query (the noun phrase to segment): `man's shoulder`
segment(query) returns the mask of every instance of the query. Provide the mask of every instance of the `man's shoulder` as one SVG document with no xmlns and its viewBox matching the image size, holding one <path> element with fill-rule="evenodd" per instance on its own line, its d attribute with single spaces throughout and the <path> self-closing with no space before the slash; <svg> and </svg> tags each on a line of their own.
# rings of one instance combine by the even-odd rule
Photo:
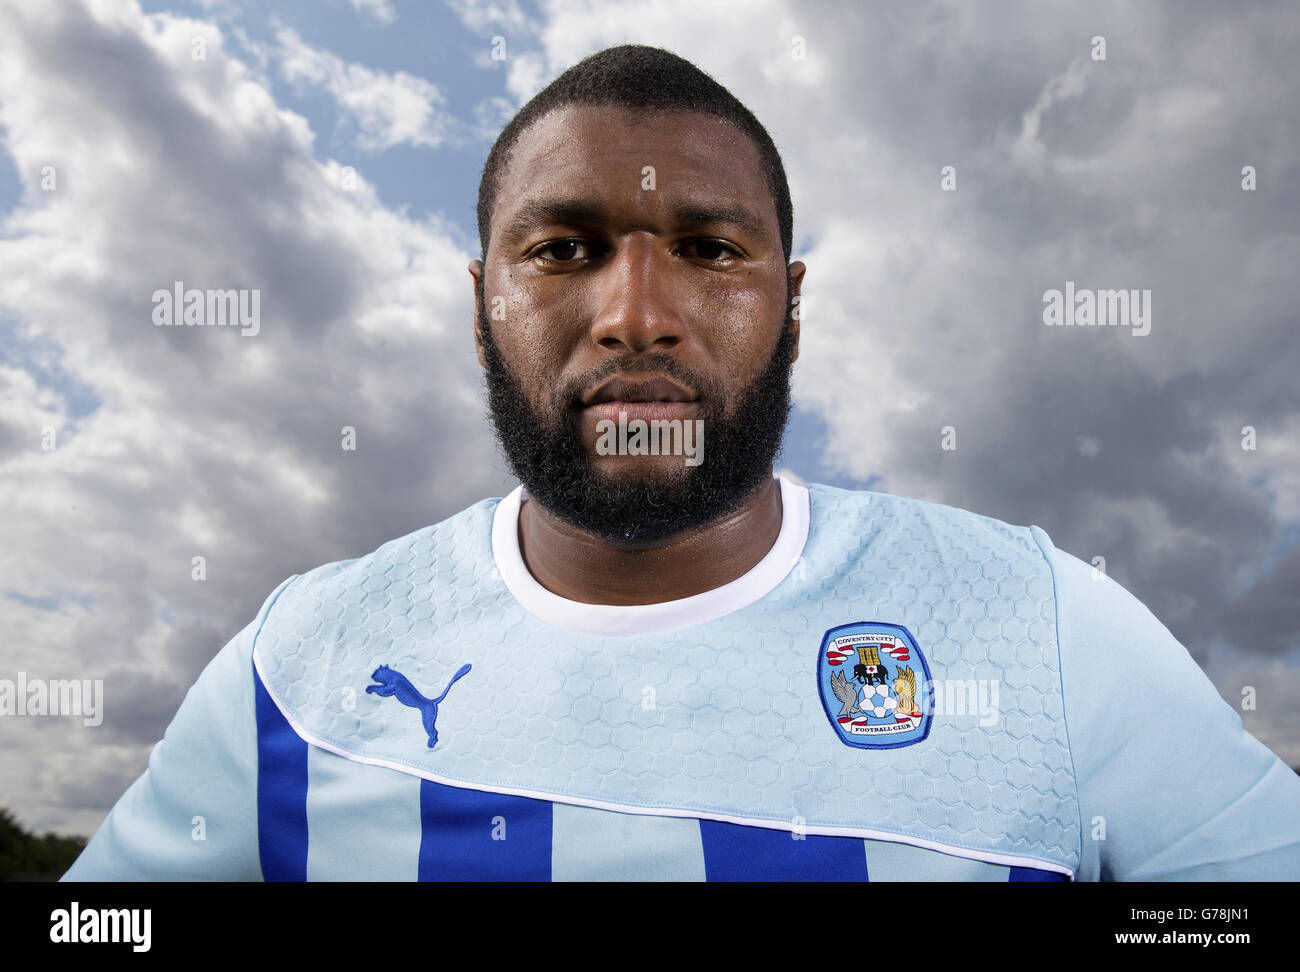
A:
<svg viewBox="0 0 1300 972">
<path fill-rule="evenodd" d="M 1108 576 L 1103 558 L 1086 561 L 1056 546 L 1049 534 L 1039 525 L 1019 525 L 962 508 L 880 492 L 847 490 L 820 484 L 810 484 L 814 526 L 832 536 L 847 532 L 855 519 L 863 526 L 854 534 L 862 538 L 864 556 L 882 546 L 890 548 L 890 558 L 905 558 L 908 552 L 936 551 L 969 571 L 982 564 L 987 575 L 996 564 L 1018 559 L 1049 585 L 1054 602 L 1067 605 L 1073 618 L 1121 617 L 1164 629 L 1136 595 Z"/>
<path fill-rule="evenodd" d="M 814 528 L 847 529 L 872 534 L 895 533 L 919 543 L 939 542 L 947 546 L 958 544 L 986 548 L 990 544 L 1009 544 L 1024 553 L 1041 558 L 1050 558 L 1051 540 L 1039 526 L 1013 524 L 992 516 L 936 502 L 869 490 L 850 490 L 818 483 L 809 483 Z"/>
<path fill-rule="evenodd" d="M 500 582 L 495 580 L 490 533 L 498 498 L 482 500 L 442 521 L 390 540 L 363 556 L 324 564 L 287 580 L 268 598 L 255 621 L 249 647 L 255 668 L 280 710 L 300 716 L 310 709 L 311 693 L 320 689 L 333 672 L 347 672 L 352 680 L 370 673 L 375 650 L 404 639 L 431 637 L 441 628 L 468 625 L 479 610 L 479 602 L 499 596 Z"/>
<path fill-rule="evenodd" d="M 378 590 L 389 585 L 409 583 L 412 575 L 428 577 L 430 573 L 448 568 L 457 560 L 468 561 L 491 556 L 490 534 L 493 515 L 500 498 L 484 499 L 442 520 L 386 542 L 363 556 L 324 563 L 295 577 L 282 589 L 281 596 L 330 596 L 332 592 L 351 589 Z"/>
</svg>

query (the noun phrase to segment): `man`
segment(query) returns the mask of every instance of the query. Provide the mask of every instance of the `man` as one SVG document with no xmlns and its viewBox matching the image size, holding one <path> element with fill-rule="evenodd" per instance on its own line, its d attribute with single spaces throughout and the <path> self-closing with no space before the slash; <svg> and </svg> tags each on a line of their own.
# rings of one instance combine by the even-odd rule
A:
<svg viewBox="0 0 1300 972">
<path fill-rule="evenodd" d="M 893 496 L 800 485 L 771 473 L 789 408 L 789 374 L 798 350 L 802 263 L 790 262 L 792 213 L 781 161 L 766 131 L 737 100 L 690 64 L 663 50 L 624 45 L 572 67 L 520 111 L 489 154 L 479 195 L 482 259 L 470 263 L 477 309 L 475 339 L 502 448 L 523 486 L 359 558 L 289 579 L 202 674 L 148 764 L 68 874 L 67 879 L 236 879 L 1027 880 L 1294 878 L 1300 875 L 1300 781 L 1250 734 L 1167 630 L 1128 593 L 1053 546 L 1044 532 Z"/>
</svg>

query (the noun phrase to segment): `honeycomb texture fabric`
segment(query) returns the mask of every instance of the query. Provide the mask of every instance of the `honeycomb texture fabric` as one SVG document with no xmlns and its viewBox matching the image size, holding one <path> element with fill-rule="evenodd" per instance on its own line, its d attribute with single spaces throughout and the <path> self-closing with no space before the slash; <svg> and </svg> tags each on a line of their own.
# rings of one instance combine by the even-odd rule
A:
<svg viewBox="0 0 1300 972">
<path fill-rule="evenodd" d="M 65 879 L 682 880 L 807 880 L 1294 879 L 1300 876 L 1300 780 L 1252 735 L 1170 633 L 1123 588 L 1053 546 L 1043 532 L 912 499 L 781 482 L 784 526 L 771 554 L 736 583 L 691 599 L 641 607 L 583 606 L 548 593 L 526 573 L 516 542 L 522 488 L 348 561 L 290 578 L 204 671 L 151 757 L 148 771 L 128 790 Z M 842 741 L 822 697 L 817 672 L 826 632 L 853 621 L 903 626 L 912 635 L 933 679 L 935 701 L 926 738 L 894 749 L 859 749 Z M 374 692 L 382 666 L 400 674 L 426 704 L 441 693 L 432 722 L 407 701 Z"/>
</svg>

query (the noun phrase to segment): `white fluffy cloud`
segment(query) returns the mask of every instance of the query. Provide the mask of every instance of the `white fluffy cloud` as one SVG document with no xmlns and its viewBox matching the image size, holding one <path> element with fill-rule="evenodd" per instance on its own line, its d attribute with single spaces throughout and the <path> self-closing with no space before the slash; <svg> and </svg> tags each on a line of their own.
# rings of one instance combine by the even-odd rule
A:
<svg viewBox="0 0 1300 972">
<path fill-rule="evenodd" d="M 357 145 L 364 150 L 378 152 L 402 144 L 435 148 L 454 136 L 455 122 L 445 111 L 445 97 L 435 84 L 404 71 L 389 73 L 347 61 L 329 52 L 308 44 L 291 28 L 283 28 L 276 33 L 279 48 L 276 54 L 283 76 L 292 83 L 319 87 L 333 96 L 344 113 L 357 127 Z"/>
<path fill-rule="evenodd" d="M 340 164 L 316 158 L 306 120 L 277 106 L 211 25 L 170 15 L 145 16 L 131 4 L 0 6 L 0 125 L 24 189 L 0 239 L 0 300 L 7 332 L 0 400 L 4 402 L 0 488 L 6 523 L 0 562 L 0 618 L 7 632 L 4 667 L 47 678 L 106 678 L 106 725 L 97 731 L 58 725 L 59 747 L 19 745 L 19 758 L 4 760 L 3 787 L 24 823 L 90 832 L 108 803 L 81 805 L 64 794 L 100 758 L 141 771 L 147 750 L 201 666 L 286 575 L 365 550 L 501 491 L 505 484 L 483 415 L 470 335 L 472 306 L 463 233 L 434 219 L 415 221 L 383 207 L 361 175 L 348 191 Z M 177 281 L 188 287 L 260 290 L 261 332 L 249 338 L 228 327 L 155 327 L 151 294 Z M 53 724 L 27 719 L 11 732 L 32 742 Z M 342 427 L 356 428 L 357 451 L 341 450 Z M 207 60 L 191 58 L 194 36 L 207 39 Z M 191 579 L 195 556 L 206 558 L 206 581 Z"/>
<path fill-rule="evenodd" d="M 360 13 L 372 18 L 382 24 L 392 24 L 396 19 L 396 12 L 390 0 L 350 0 L 352 7 Z"/>
</svg>

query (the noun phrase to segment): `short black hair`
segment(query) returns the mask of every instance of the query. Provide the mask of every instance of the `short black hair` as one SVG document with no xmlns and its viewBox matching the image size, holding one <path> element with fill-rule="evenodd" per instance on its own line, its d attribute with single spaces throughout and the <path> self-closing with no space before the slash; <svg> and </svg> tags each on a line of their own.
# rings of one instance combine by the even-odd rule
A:
<svg viewBox="0 0 1300 972">
<path fill-rule="evenodd" d="M 761 166 L 774 202 L 786 264 L 791 257 L 793 212 L 788 185 L 780 155 L 768 132 L 752 113 L 721 84 L 687 60 L 662 48 L 629 44 L 604 49 L 570 67 L 524 105 L 500 133 L 486 159 L 479 187 L 477 213 L 481 258 L 485 260 L 489 243 L 491 214 L 498 194 L 500 179 L 515 143 L 531 124 L 553 110 L 570 105 L 609 105 L 636 111 L 697 111 L 730 121 L 754 143 L 759 153 Z"/>
</svg>

